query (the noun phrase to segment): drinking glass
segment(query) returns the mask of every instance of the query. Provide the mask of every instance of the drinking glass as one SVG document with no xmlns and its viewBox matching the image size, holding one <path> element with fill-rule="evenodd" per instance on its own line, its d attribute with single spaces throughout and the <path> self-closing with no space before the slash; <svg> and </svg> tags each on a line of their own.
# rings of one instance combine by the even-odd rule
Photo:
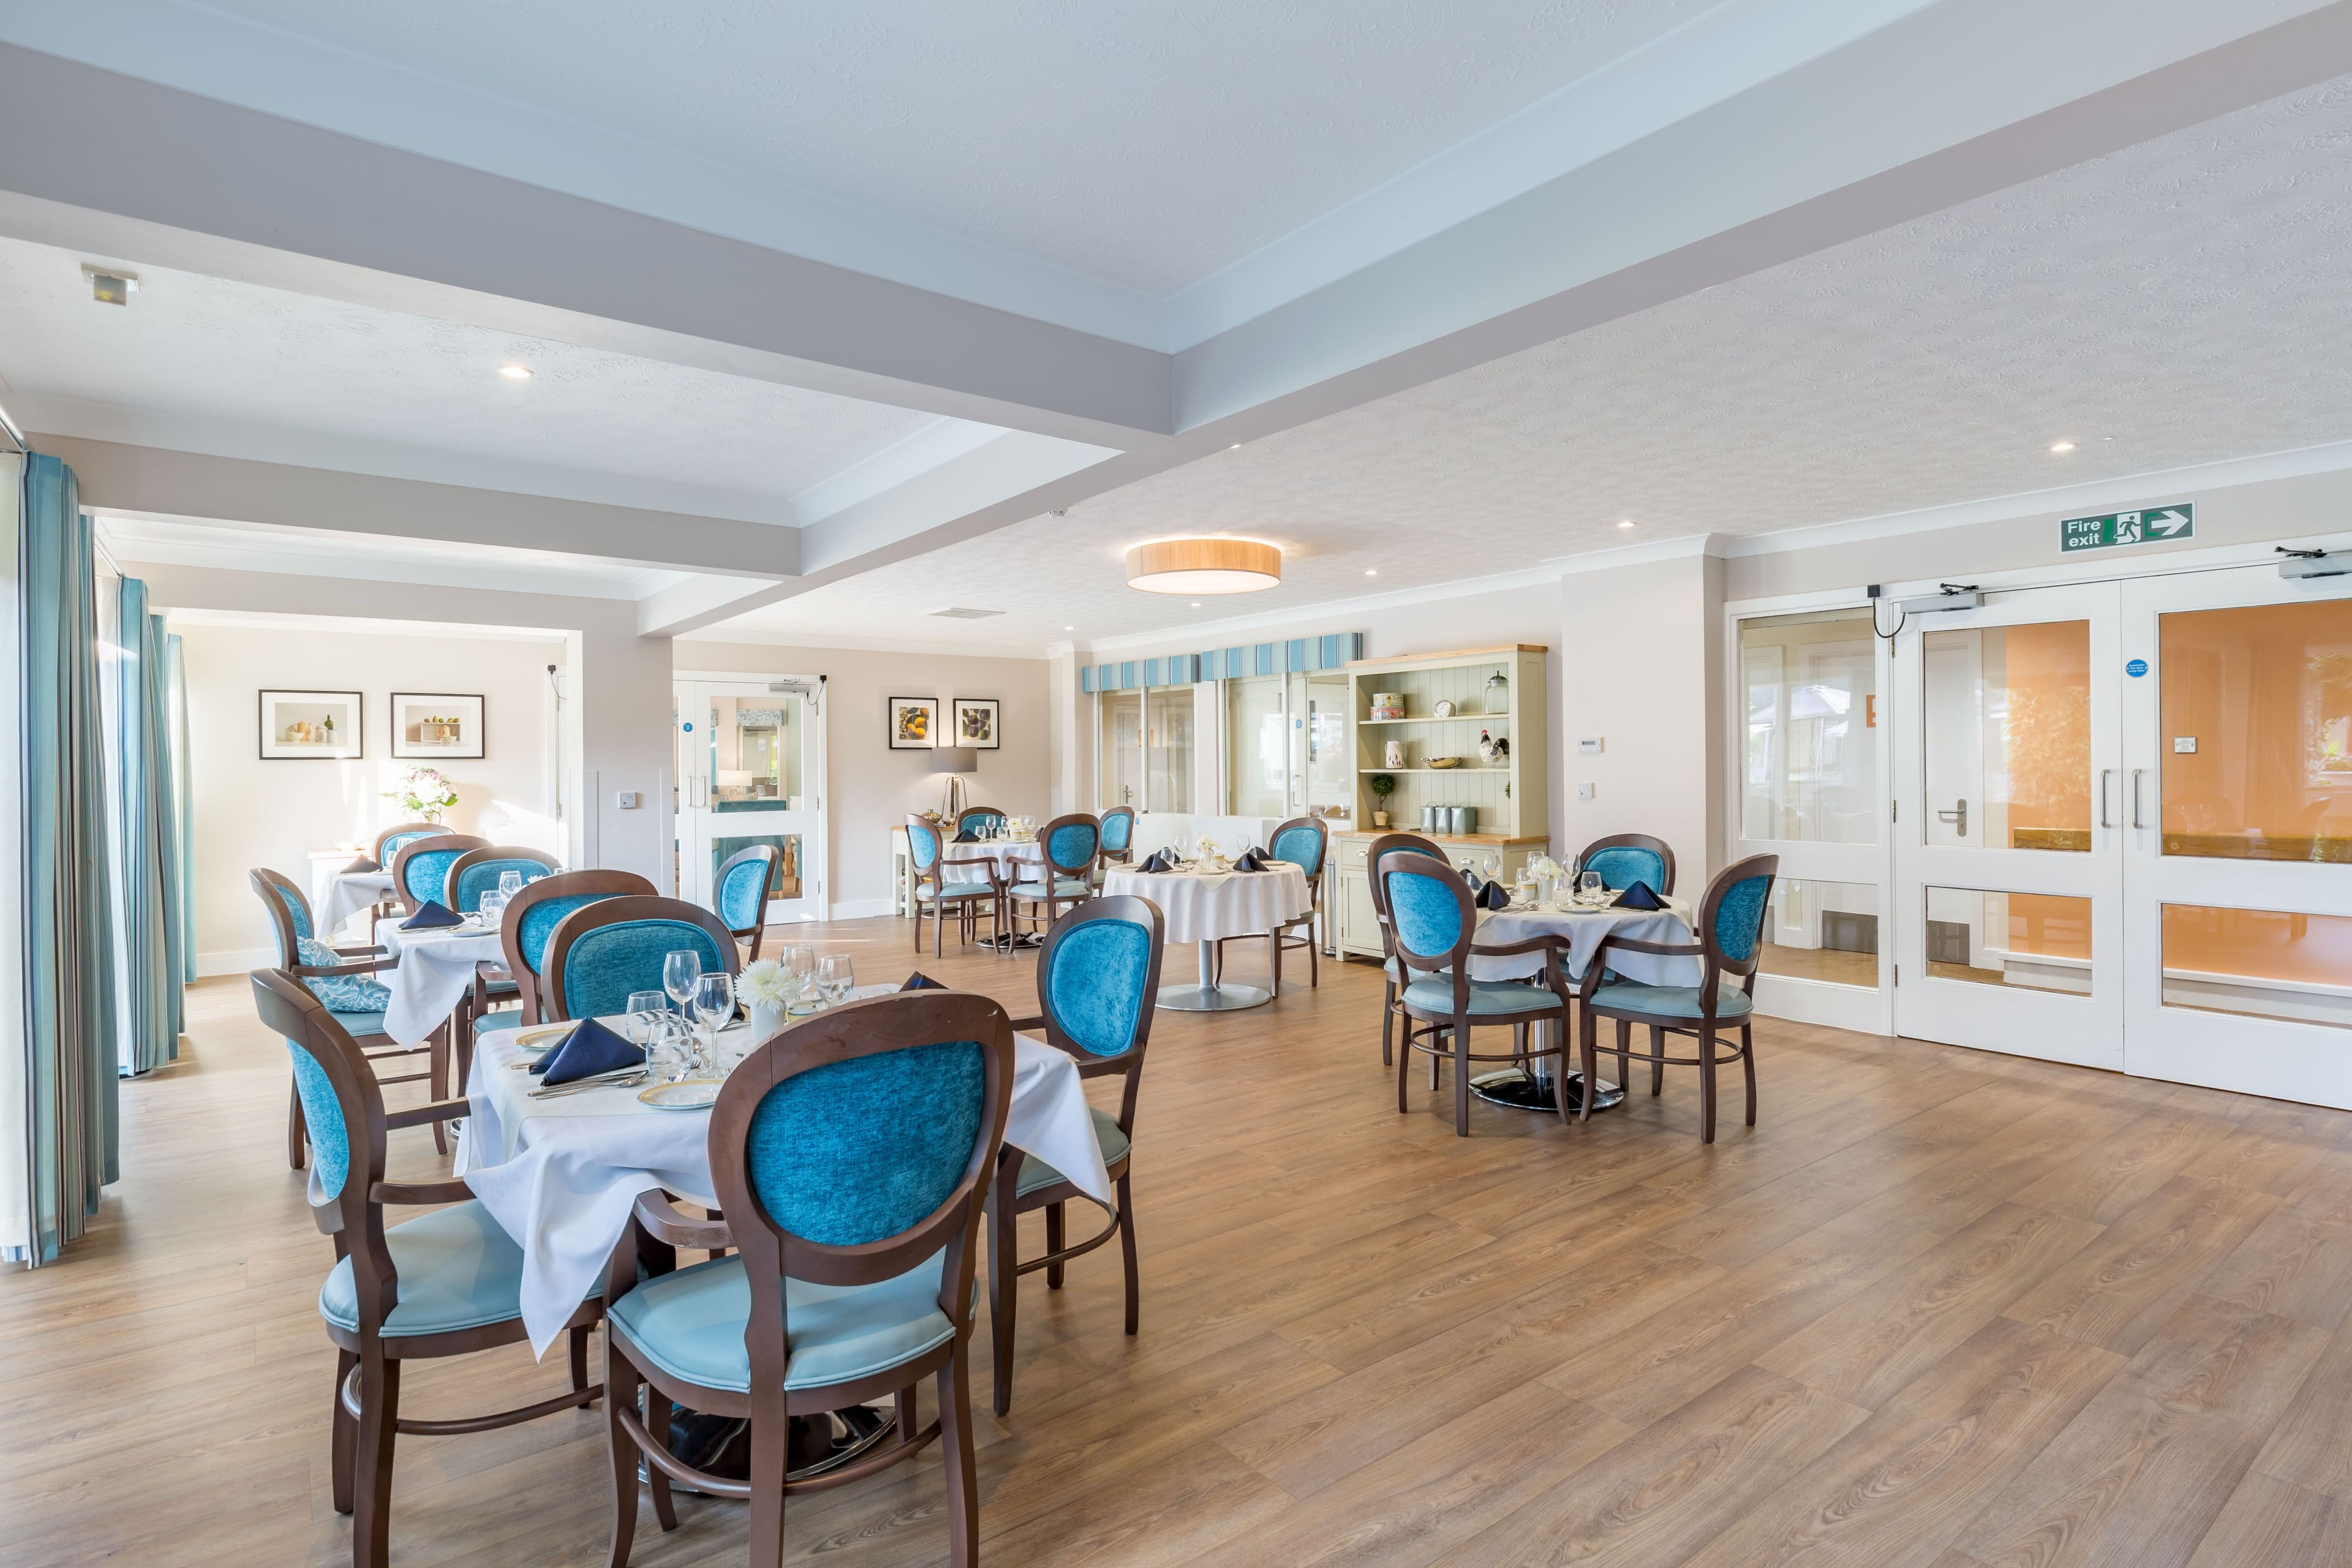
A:
<svg viewBox="0 0 2352 1568">
<path fill-rule="evenodd" d="M 701 973 L 701 962 L 698 952 L 686 950 L 669 952 L 665 957 L 662 975 L 664 991 L 681 1015 L 686 1013 Z"/>
<path fill-rule="evenodd" d="M 1492 881 L 1499 876 L 1503 866 L 1503 857 L 1499 852 L 1489 850 L 1482 856 L 1480 865 L 1486 879 Z"/>
<path fill-rule="evenodd" d="M 1598 871 L 1587 869 L 1580 872 L 1578 879 L 1578 901 L 1587 904 L 1597 904 L 1606 897 L 1606 890 L 1602 877 Z"/>
<path fill-rule="evenodd" d="M 656 990 L 632 992 L 627 998 L 625 1023 L 629 1038 L 645 1051 L 649 1072 L 656 1082 L 667 1082 L 683 1075 L 684 1065 L 668 1026 L 667 1005 L 665 993 Z"/>
<path fill-rule="evenodd" d="M 815 1010 L 814 995 L 816 988 L 817 961 L 813 947 L 796 944 L 785 947 L 781 955 L 781 962 L 793 986 L 794 998 L 788 1009 L 788 1016 L 807 1014 Z"/>
<path fill-rule="evenodd" d="M 1535 902 L 1538 879 L 1530 865 L 1523 863 L 1517 875 L 1516 882 L 1519 901 L 1524 904 Z"/>
<path fill-rule="evenodd" d="M 519 869 L 509 869 L 500 872 L 498 889 L 499 892 L 509 900 L 520 891 L 526 883 L 523 875 Z"/>
<path fill-rule="evenodd" d="M 478 914 L 480 923 L 486 927 L 496 927 L 501 921 L 509 899 L 503 892 L 484 892 L 478 905 Z"/>
<path fill-rule="evenodd" d="M 837 1005 L 845 1001 L 855 985 L 852 958 L 845 954 L 828 954 L 821 961 L 818 971 L 818 984 L 828 1005 Z"/>
<path fill-rule="evenodd" d="M 734 997 L 730 976 L 722 971 L 702 974 L 698 979 L 692 999 L 693 1017 L 705 1036 L 704 1055 L 722 1071 L 733 1064 L 720 1060 L 718 1037 L 720 1030 L 731 1018 L 734 1011 Z"/>
</svg>

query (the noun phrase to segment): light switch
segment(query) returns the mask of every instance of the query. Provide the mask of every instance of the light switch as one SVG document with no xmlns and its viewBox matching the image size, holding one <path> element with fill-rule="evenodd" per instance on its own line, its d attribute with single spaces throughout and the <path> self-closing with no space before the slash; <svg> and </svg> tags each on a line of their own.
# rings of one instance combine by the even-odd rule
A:
<svg viewBox="0 0 2352 1568">
<path fill-rule="evenodd" d="M 2172 751 L 2178 754 L 2195 754 L 2199 749 L 2196 736 L 2175 736 L 2172 742 Z"/>
<path fill-rule="evenodd" d="M 616 807 L 624 810 L 639 808 L 641 804 L 641 795 L 639 792 L 618 792 L 615 796 Z"/>
<path fill-rule="evenodd" d="M 1578 800 L 1585 802 L 1590 802 L 1595 799 L 1595 784 L 1589 782 L 1578 784 Z"/>
<path fill-rule="evenodd" d="M 1603 752 L 1603 737 L 1580 737 L 1578 741 L 1578 752 L 1581 755 L 1598 755 Z"/>
</svg>

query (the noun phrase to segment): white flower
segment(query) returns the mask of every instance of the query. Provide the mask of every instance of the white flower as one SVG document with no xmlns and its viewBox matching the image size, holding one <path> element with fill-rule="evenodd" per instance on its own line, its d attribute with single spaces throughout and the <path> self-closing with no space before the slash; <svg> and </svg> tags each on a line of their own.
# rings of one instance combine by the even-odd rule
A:
<svg viewBox="0 0 2352 1568">
<path fill-rule="evenodd" d="M 798 978 L 775 960 L 763 958 L 746 965 L 738 976 L 737 994 L 748 1004 L 784 1009 L 796 998 L 799 991 Z"/>
<path fill-rule="evenodd" d="M 1529 861 L 1529 868 L 1538 878 L 1552 877 L 1556 878 L 1559 873 L 1559 867 L 1549 856 L 1537 856 Z"/>
</svg>

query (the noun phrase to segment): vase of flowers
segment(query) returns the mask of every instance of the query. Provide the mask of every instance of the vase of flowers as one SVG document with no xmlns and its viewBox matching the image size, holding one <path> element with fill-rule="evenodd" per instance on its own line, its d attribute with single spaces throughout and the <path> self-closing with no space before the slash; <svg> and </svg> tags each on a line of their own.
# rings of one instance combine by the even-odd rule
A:
<svg viewBox="0 0 2352 1568">
<path fill-rule="evenodd" d="M 737 980 L 737 994 L 749 1010 L 752 1042 L 763 1042 L 784 1028 L 792 1004 L 802 994 L 798 977 L 775 959 L 761 958 L 745 966 Z"/>
<path fill-rule="evenodd" d="M 409 770 L 402 775 L 394 788 L 383 792 L 383 798 L 394 799 L 410 819 L 439 824 L 443 821 L 446 809 L 457 803 L 457 794 L 448 781 L 436 768 L 420 767 Z"/>
</svg>

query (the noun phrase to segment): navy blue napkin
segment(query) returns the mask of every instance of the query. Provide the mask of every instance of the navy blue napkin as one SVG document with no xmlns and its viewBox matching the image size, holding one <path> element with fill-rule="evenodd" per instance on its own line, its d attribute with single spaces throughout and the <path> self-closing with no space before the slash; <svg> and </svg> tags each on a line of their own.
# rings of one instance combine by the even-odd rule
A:
<svg viewBox="0 0 2352 1568">
<path fill-rule="evenodd" d="M 975 843 L 980 841 L 979 837 L 975 831 L 966 829 L 959 832 L 950 842 L 964 844 Z"/>
<path fill-rule="evenodd" d="M 1613 902 L 1612 907 L 1650 910 L 1665 909 L 1665 905 L 1643 880 L 1636 880 L 1624 889 Z"/>
<path fill-rule="evenodd" d="M 1273 863 L 1267 852 L 1257 847 L 1252 847 L 1235 859 L 1234 868 L 1237 871 L 1255 872 L 1267 870 Z"/>
<path fill-rule="evenodd" d="M 569 1036 L 544 1055 L 530 1070 L 541 1076 L 544 1086 L 551 1086 L 644 1065 L 645 1053 L 592 1017 L 581 1021 Z"/>
<path fill-rule="evenodd" d="M 899 988 L 902 992 L 931 988 L 948 989 L 944 983 L 936 980 L 919 972 L 913 972 Z"/>
<path fill-rule="evenodd" d="M 1475 895 L 1474 901 L 1477 907 L 1490 910 L 1496 910 L 1507 908 L 1511 900 L 1510 889 L 1497 879 L 1486 880 Z"/>
<path fill-rule="evenodd" d="M 463 923 L 463 918 L 436 900 L 427 900 L 407 919 L 401 923 L 400 929 L 405 931 L 439 929 L 456 926 Z"/>
<path fill-rule="evenodd" d="M 378 862 L 364 855 L 361 855 L 342 868 L 342 874 L 362 874 L 381 871 L 383 868 Z"/>
<path fill-rule="evenodd" d="M 1162 848 L 1149 858 L 1138 868 L 1139 871 L 1146 873 L 1161 873 L 1173 869 L 1176 860 L 1170 849 Z"/>
</svg>

